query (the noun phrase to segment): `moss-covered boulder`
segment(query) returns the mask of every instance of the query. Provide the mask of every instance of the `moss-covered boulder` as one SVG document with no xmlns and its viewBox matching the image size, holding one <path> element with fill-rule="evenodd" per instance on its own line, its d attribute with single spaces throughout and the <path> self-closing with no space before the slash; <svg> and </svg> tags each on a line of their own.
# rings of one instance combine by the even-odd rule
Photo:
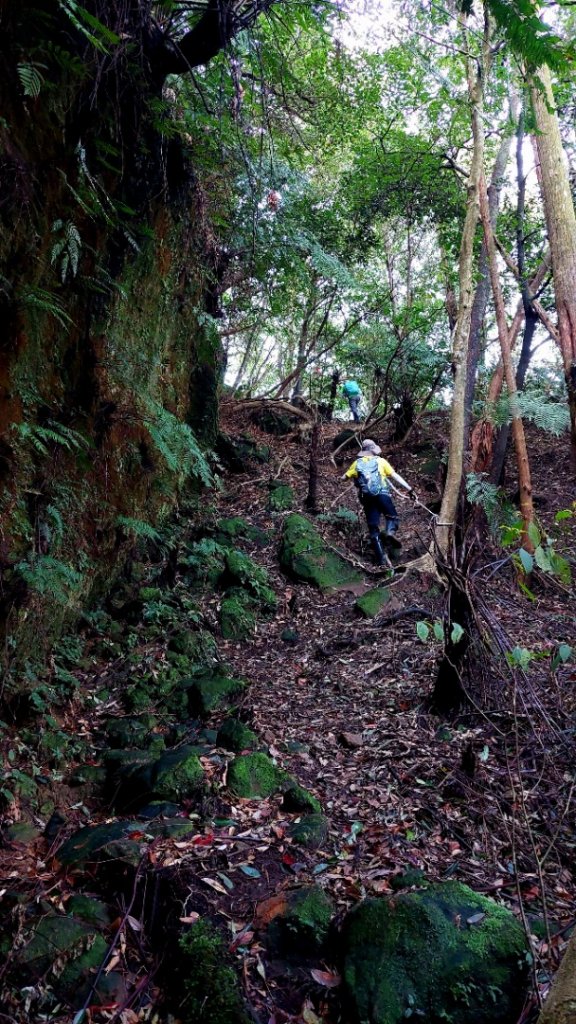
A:
<svg viewBox="0 0 576 1024">
<path fill-rule="evenodd" d="M 241 722 L 233 718 L 228 718 L 223 722 L 218 731 L 217 736 L 217 745 L 231 751 L 238 753 L 245 750 L 253 750 L 259 746 L 259 742 L 258 738 L 254 732 Z"/>
<path fill-rule="evenodd" d="M 370 590 L 356 599 L 354 606 L 356 612 L 366 618 L 374 618 L 390 600 L 390 592 L 388 588 L 383 587 L 379 587 Z"/>
<path fill-rule="evenodd" d="M 294 514 L 287 517 L 284 522 L 279 554 L 280 564 L 283 570 L 292 577 L 312 584 L 324 590 L 356 585 L 362 582 L 363 577 L 335 552 L 328 548 L 317 530 L 304 516 Z"/>
<path fill-rule="evenodd" d="M 254 599 L 242 589 L 236 588 L 228 593 L 221 602 L 220 609 L 220 624 L 223 638 L 229 640 L 244 640 L 249 638 L 255 630 L 257 619 Z"/>
<path fill-rule="evenodd" d="M 279 480 L 271 480 L 268 484 L 268 508 L 272 511 L 278 512 L 291 510 L 294 506 L 295 502 L 295 496 L 293 488 L 288 484 Z"/>
<path fill-rule="evenodd" d="M 509 1024 L 517 1019 L 526 993 L 528 948 L 524 931 L 510 911 L 456 881 L 435 884 L 424 890 L 397 896 L 392 900 L 367 899 L 353 909 L 345 920 L 342 932 L 343 979 L 351 1020 L 363 1024 L 398 1024 L 413 1013 L 431 1024 Z"/>
<path fill-rule="evenodd" d="M 250 472 L 252 462 L 265 463 L 270 461 L 271 454 L 270 449 L 267 445 L 260 444 L 251 437 L 245 434 L 236 437 L 222 433 L 218 435 L 215 450 L 220 460 L 226 469 L 233 473 Z"/>
<path fill-rule="evenodd" d="M 293 822 L 288 829 L 288 835 L 295 843 L 308 849 L 316 849 L 324 845 L 328 837 L 329 825 L 328 819 L 321 813 L 304 814 L 298 821 Z"/>
<path fill-rule="evenodd" d="M 76 831 L 57 851 L 56 858 L 62 866 L 75 869 L 101 862 L 119 861 L 135 866 L 139 864 L 144 848 L 158 836 L 177 838 L 195 831 L 197 827 L 186 818 L 146 822 L 131 820 L 119 821 L 92 826 L 86 826 Z"/>
<path fill-rule="evenodd" d="M 229 962 L 224 941 L 216 929 L 206 921 L 199 919 L 181 939 L 176 949 L 171 951 L 170 959 L 169 982 L 167 989 L 170 1006 L 183 1024 L 249 1024 L 254 1019 L 246 1012 L 240 992 L 238 980 Z"/>
<path fill-rule="evenodd" d="M 269 538 L 266 532 L 251 524 L 241 517 L 231 517 L 233 518 L 221 519 L 217 524 L 215 538 L 219 544 L 235 547 L 240 540 L 246 540 L 260 548 L 265 546 Z"/>
<path fill-rule="evenodd" d="M 113 748 L 144 747 L 148 745 L 154 730 L 158 723 L 157 718 L 150 714 L 144 713 L 139 716 L 116 717 L 107 720 L 102 727 L 108 745 Z"/>
<path fill-rule="evenodd" d="M 283 437 L 291 433 L 296 427 L 299 421 L 296 415 L 284 410 L 274 408 L 272 405 L 268 404 L 260 409 L 255 410 L 251 415 L 252 421 L 262 430 L 274 436 Z"/>
<path fill-rule="evenodd" d="M 300 812 L 321 813 L 322 808 L 319 800 L 311 793 L 300 785 L 296 784 L 291 786 L 285 792 L 282 804 L 283 809 L 289 812 L 299 813 Z"/>
<path fill-rule="evenodd" d="M 182 681 L 181 686 L 185 689 L 187 694 L 188 712 L 194 717 L 206 718 L 217 708 L 232 701 L 241 696 L 248 684 L 246 680 L 232 677 L 227 671 L 219 667 L 208 669 L 188 679 Z"/>
<path fill-rule="evenodd" d="M 287 773 L 276 766 L 268 755 L 257 752 L 236 757 L 229 767 L 227 779 L 229 788 L 236 796 L 247 798 L 267 797 L 284 789 L 290 779 Z"/>
<path fill-rule="evenodd" d="M 237 550 L 227 552 L 225 559 L 225 571 L 222 582 L 233 587 L 241 587 L 251 595 L 262 610 L 274 610 L 276 606 L 276 596 L 269 583 L 269 577 L 267 571 L 246 554 Z"/>
<path fill-rule="evenodd" d="M 109 943 L 93 925 L 83 920 L 56 913 L 48 913 L 30 926 L 26 936 L 26 942 L 18 951 L 15 962 L 15 971 L 22 981 L 31 984 L 42 979 L 50 984 L 57 995 L 73 1006 L 77 1006 L 89 990 L 95 978 L 95 974 L 108 952 Z"/>
<path fill-rule="evenodd" d="M 276 955 L 297 953 L 306 956 L 320 955 L 325 944 L 334 910 L 334 903 L 319 886 L 307 886 L 287 893 L 287 902 L 285 911 L 274 918 L 267 929 L 266 943 L 271 952 Z"/>
<path fill-rule="evenodd" d="M 119 806 L 132 807 L 146 799 L 154 798 L 160 800 L 179 802 L 198 794 L 204 783 L 204 773 L 198 757 L 196 748 L 190 745 L 183 746 L 163 753 L 161 757 L 151 760 L 129 760 L 119 765 L 114 776 L 116 787 L 116 801 Z"/>
</svg>

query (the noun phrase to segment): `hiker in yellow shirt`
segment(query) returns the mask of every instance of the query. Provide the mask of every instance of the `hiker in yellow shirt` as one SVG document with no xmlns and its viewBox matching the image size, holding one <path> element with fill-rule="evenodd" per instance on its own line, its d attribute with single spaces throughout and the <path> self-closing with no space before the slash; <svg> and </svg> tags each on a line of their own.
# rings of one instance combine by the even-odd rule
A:
<svg viewBox="0 0 576 1024">
<path fill-rule="evenodd" d="M 386 527 L 385 536 L 392 540 L 398 528 L 398 515 L 390 493 L 388 478 L 407 490 L 411 496 L 416 497 L 413 488 L 397 473 L 386 459 L 380 457 L 381 449 L 373 440 L 366 439 L 363 443 L 358 457 L 345 473 L 343 478 L 352 479 L 357 487 L 359 499 L 362 505 L 367 522 L 372 545 L 378 566 L 385 564 L 386 558 L 379 530 L 380 519 L 383 514 L 386 519 Z M 399 542 L 395 540 L 395 545 L 399 547 Z"/>
</svg>

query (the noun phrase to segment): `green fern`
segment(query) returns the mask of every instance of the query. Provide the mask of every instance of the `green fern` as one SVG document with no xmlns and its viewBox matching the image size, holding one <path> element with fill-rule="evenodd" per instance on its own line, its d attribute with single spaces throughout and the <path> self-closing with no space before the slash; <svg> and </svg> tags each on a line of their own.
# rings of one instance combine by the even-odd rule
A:
<svg viewBox="0 0 576 1024">
<path fill-rule="evenodd" d="M 17 564 L 15 568 L 31 589 L 42 595 L 49 595 L 58 603 L 64 605 L 69 603 L 75 591 L 79 589 L 84 579 L 83 575 L 71 566 L 46 555 L 39 555 L 35 554 L 28 559 Z"/>
<path fill-rule="evenodd" d="M 46 426 L 24 422 L 14 425 L 14 429 L 21 441 L 26 442 L 40 454 L 45 456 L 50 454 L 50 444 L 60 446 L 69 451 L 77 451 L 88 448 L 88 441 L 78 432 L 54 421 L 50 420 Z"/>
<path fill-rule="evenodd" d="M 506 500 L 501 489 L 489 481 L 485 473 L 469 473 L 466 477 L 466 495 L 469 502 L 482 508 L 486 516 L 491 532 L 499 538 L 501 528 L 517 521 L 517 511 L 513 505 Z"/>
<path fill-rule="evenodd" d="M 116 525 L 121 527 L 127 532 L 138 538 L 143 538 L 157 542 L 161 542 L 162 538 L 160 533 L 152 525 L 145 521 L 121 515 L 116 518 Z"/>
<path fill-rule="evenodd" d="M 540 429 L 558 436 L 569 428 L 569 413 L 566 405 L 550 400 L 537 392 L 518 392 L 517 399 L 517 407 L 519 415 L 523 418 L 532 421 Z M 495 425 L 500 426 L 511 422 L 510 404 L 507 396 L 503 396 L 496 404 L 491 411 L 491 420 Z"/>
<path fill-rule="evenodd" d="M 111 30 L 102 22 L 74 0 L 59 0 L 59 6 L 67 15 L 77 30 L 82 33 L 92 46 L 104 53 L 108 53 L 109 45 L 117 45 L 120 41 L 119 36 Z"/>
<path fill-rule="evenodd" d="M 190 476 L 197 479 L 205 486 L 212 486 L 214 482 L 213 474 L 191 428 L 159 404 L 148 400 L 146 406 L 145 425 L 154 444 L 169 470 L 184 479 Z"/>
<path fill-rule="evenodd" d="M 52 293 L 43 289 L 37 288 L 30 288 L 21 294 L 20 301 L 24 308 L 28 309 L 35 319 L 39 313 L 46 313 L 54 317 L 63 328 L 67 328 L 74 323 L 66 311 L 60 299 Z"/>
<path fill-rule="evenodd" d="M 33 62 L 23 63 L 17 65 L 17 71 L 23 89 L 24 95 L 36 99 L 39 95 L 44 82 L 44 78 L 39 69 L 45 69 L 46 65 Z"/>
<path fill-rule="evenodd" d="M 52 232 L 61 234 L 51 249 L 50 258 L 51 265 L 60 262 L 60 277 L 63 284 L 69 275 L 74 278 L 77 274 L 82 245 L 81 237 L 77 228 L 71 221 L 63 221 L 57 218 L 52 225 Z"/>
</svg>

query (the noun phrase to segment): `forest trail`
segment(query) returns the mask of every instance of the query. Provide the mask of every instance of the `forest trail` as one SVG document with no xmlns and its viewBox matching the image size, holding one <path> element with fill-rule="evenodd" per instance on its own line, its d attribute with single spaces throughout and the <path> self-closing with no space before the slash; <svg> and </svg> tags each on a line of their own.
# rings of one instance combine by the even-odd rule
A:
<svg viewBox="0 0 576 1024">
<path fill-rule="evenodd" d="M 317 849 L 295 845 L 291 831 L 300 816 L 285 809 L 279 794 L 259 801 L 231 797 L 226 785 L 229 760 L 214 743 L 224 711 L 210 718 L 202 763 L 218 796 L 199 835 L 153 841 L 153 856 L 160 869 L 177 869 L 180 921 L 205 913 L 232 934 L 230 948 L 240 966 L 249 1005 L 265 1020 L 331 1024 L 341 1019 L 335 963 L 305 959 L 295 965 L 267 953 L 264 928 L 293 887 L 319 883 L 341 913 L 366 895 L 389 894 L 427 880 L 456 879 L 503 902 L 533 927 L 537 982 L 545 991 L 548 969 L 558 962 L 573 915 L 573 853 L 570 753 L 566 738 L 574 712 L 574 670 L 569 664 L 553 675 L 542 661 L 529 668 L 512 708 L 497 695 L 506 688 L 505 676 L 483 680 L 494 714 L 472 708 L 449 723 L 431 714 L 428 706 L 441 644 L 417 638 L 416 621 L 442 619 L 444 596 L 436 578 L 413 571 L 377 571 L 371 563 L 364 522 L 354 523 L 350 513 L 358 511 L 354 487 L 343 482 L 331 459 L 332 441 L 340 426 L 323 426 L 318 467 L 320 504 L 327 511 L 315 520 L 328 543 L 366 569 L 365 584 L 327 594 L 289 579 L 278 568 L 278 539 L 285 513 L 268 510 L 269 482 L 279 477 L 294 488 L 296 512 L 303 508 L 308 476 L 308 447 L 300 432 L 277 439 L 254 428 L 240 406 L 225 409 L 222 428 L 232 436 L 248 433 L 271 448 L 271 461 L 240 474 L 227 474 L 207 513 L 211 521 L 240 516 L 267 534 L 268 543 L 245 548 L 256 563 L 266 568 L 278 600 L 277 614 L 259 620 L 252 640 L 217 640 L 218 657 L 251 684 L 241 702 L 240 714 L 274 760 L 319 799 L 330 825 Z M 56 798 L 63 825 L 52 842 L 39 835 L 28 845 L 8 842 L 2 852 L 3 868 L 25 890 L 65 905 L 78 883 L 59 866 L 58 849 L 75 828 L 108 820 L 114 809 L 62 785 Z M 568 640 L 563 593 L 552 583 L 541 583 L 535 603 L 518 596 L 513 576 L 485 551 L 484 597 L 515 644 L 531 650 Z M 435 473 L 441 452 L 442 417 L 431 415 L 408 447 L 382 451 L 429 506 L 438 496 Z M 74 703 L 62 713 L 61 729 L 92 734 L 97 764 L 103 717 L 121 716 L 122 667 L 117 658 L 83 670 L 86 692 L 107 681 L 111 697 L 92 714 Z M 533 442 L 543 448 L 541 487 L 549 496 L 542 521 L 571 502 L 561 490 L 563 449 L 535 431 Z M 430 544 L 430 514 L 399 498 L 401 560 L 417 556 Z M 125 974 L 133 979 L 157 962 L 159 951 L 152 942 L 135 949 L 132 935 L 122 961 Z M 358 614 L 357 597 L 376 584 L 387 586 L 389 598 L 376 618 Z M 217 635 L 218 594 L 212 591 L 202 597 L 203 617 Z M 91 1020 L 98 1023 L 139 1003 L 132 1000 L 133 987 L 108 1015 L 95 1009 Z M 160 665 L 166 653 L 143 645 L 140 655 Z M 534 1001 L 522 1020 L 533 1020 Z"/>
</svg>

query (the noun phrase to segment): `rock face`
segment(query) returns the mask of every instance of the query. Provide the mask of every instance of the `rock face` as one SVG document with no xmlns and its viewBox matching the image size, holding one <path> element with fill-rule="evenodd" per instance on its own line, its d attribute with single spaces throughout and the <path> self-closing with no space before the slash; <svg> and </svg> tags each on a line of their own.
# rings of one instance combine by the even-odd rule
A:
<svg viewBox="0 0 576 1024">
<path fill-rule="evenodd" d="M 523 930 L 510 911 L 456 881 L 430 885 L 427 889 L 399 896 L 391 900 L 367 899 L 354 908 L 345 920 L 342 933 L 343 951 L 343 977 L 351 1021 L 355 1024 L 398 1024 L 408 1016 L 418 1016 L 430 1024 L 514 1024 L 521 1009 L 526 989 L 528 948 Z"/>
<path fill-rule="evenodd" d="M 317 530 L 304 516 L 293 514 L 285 519 L 279 554 L 281 567 L 292 577 L 312 584 L 323 590 L 338 588 L 361 583 L 364 578 L 336 553 L 327 547 Z"/>
</svg>

